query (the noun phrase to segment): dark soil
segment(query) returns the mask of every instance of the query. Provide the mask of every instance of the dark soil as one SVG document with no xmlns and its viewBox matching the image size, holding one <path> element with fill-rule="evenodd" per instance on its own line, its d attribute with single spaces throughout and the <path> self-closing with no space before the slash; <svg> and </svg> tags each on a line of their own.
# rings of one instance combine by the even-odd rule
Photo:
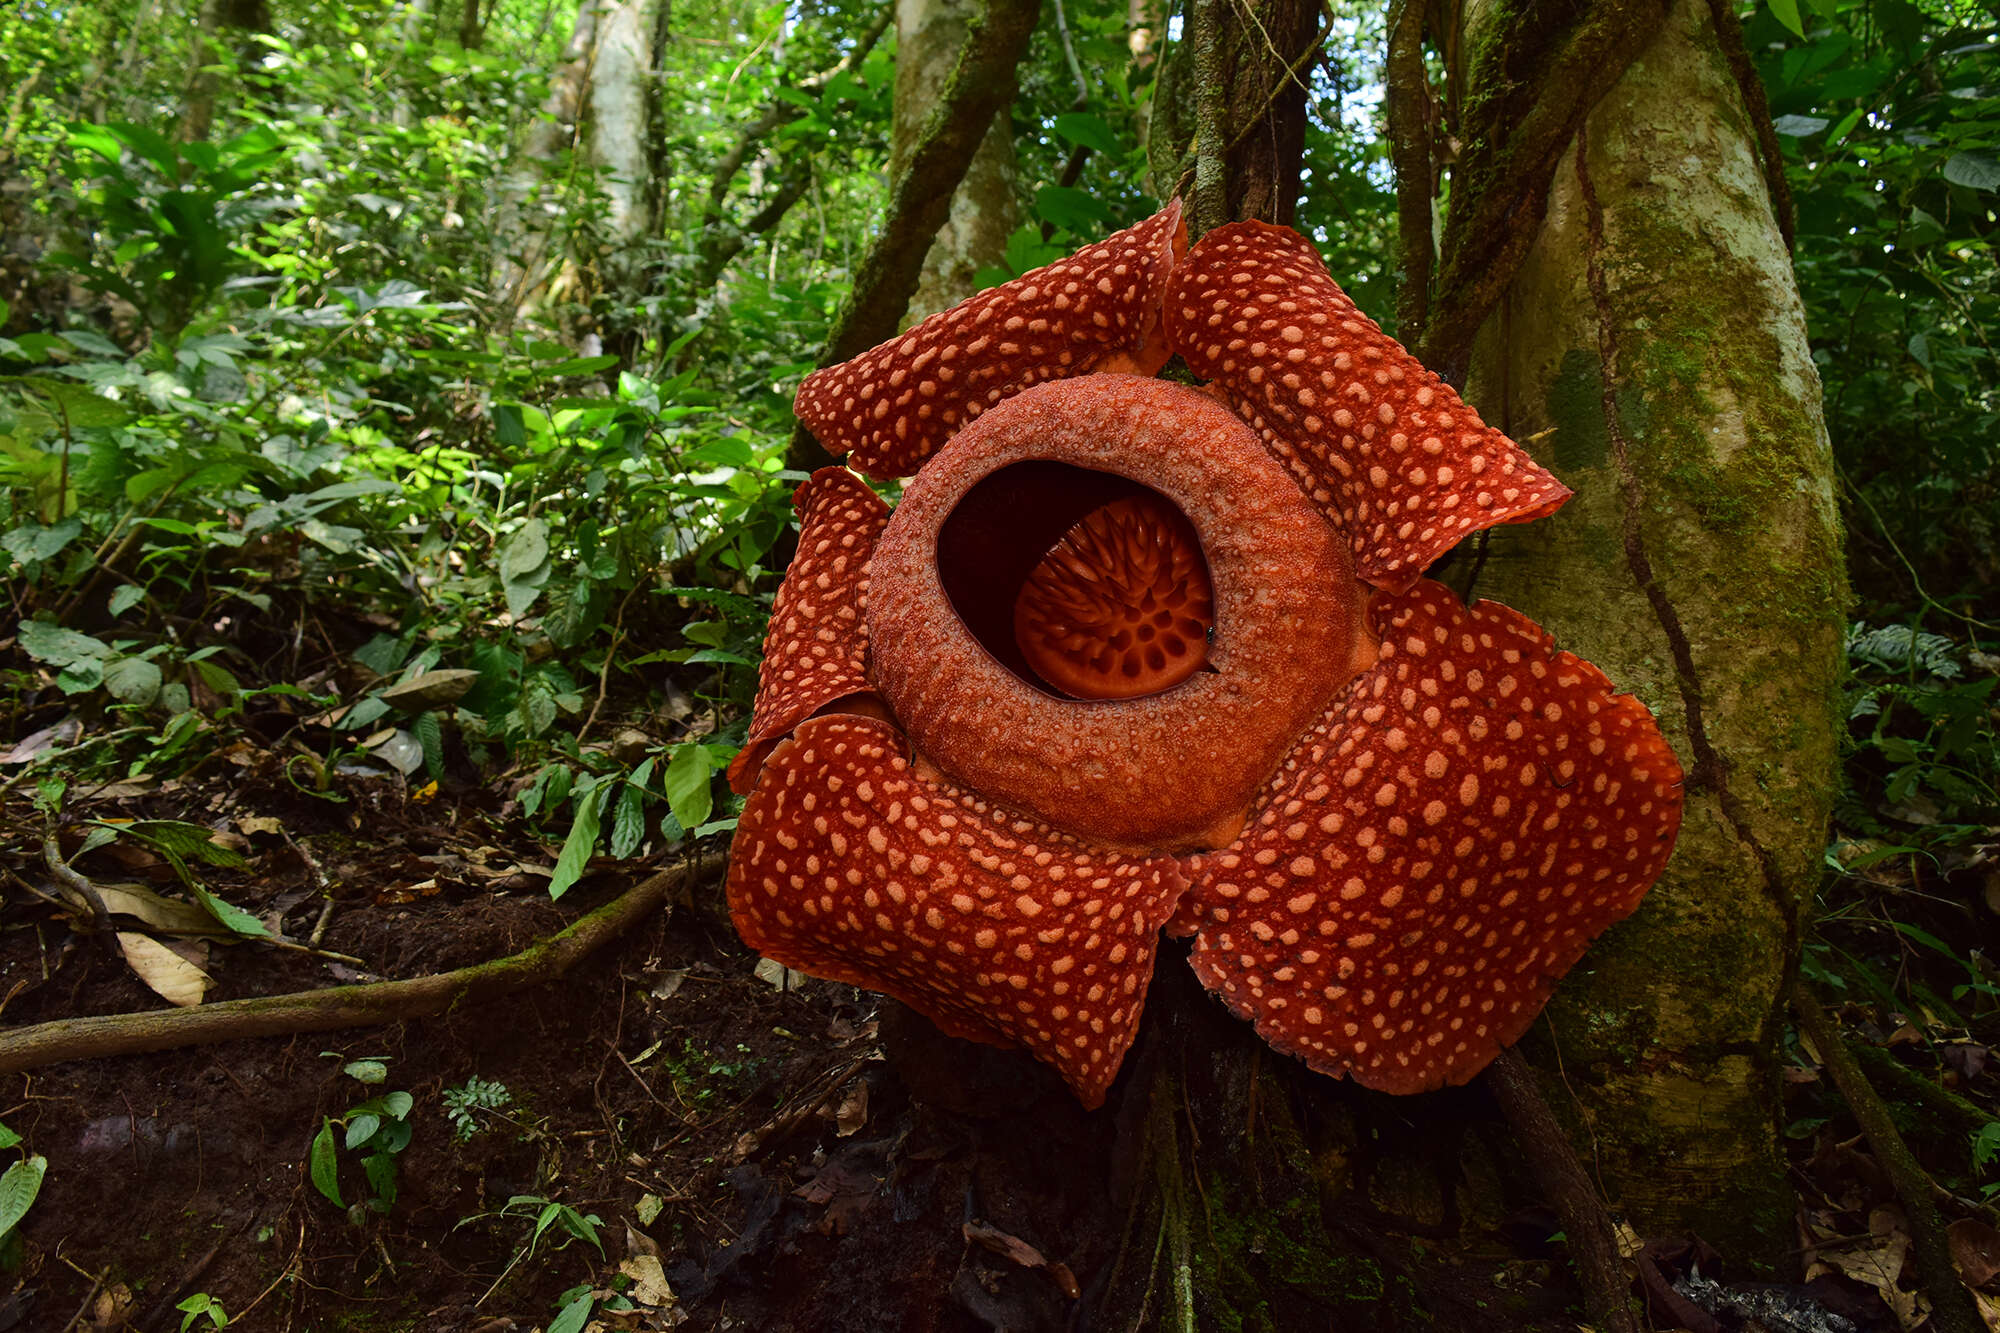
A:
<svg viewBox="0 0 2000 1333">
<path fill-rule="evenodd" d="M 488 1330 L 546 1328 L 575 1292 L 621 1293 L 630 1310 L 597 1310 L 598 1327 L 787 1330 L 1116 1330 L 1172 1326 L 1178 1261 L 1201 1328 L 1573 1330 L 1582 1319 L 1559 1236 L 1493 1107 L 1478 1089 L 1395 1100 L 1332 1084 L 1262 1051 L 1164 955 L 1145 1030 L 1106 1109 L 1085 1114 L 1049 1073 L 1021 1056 L 943 1039 L 921 1019 L 844 985 L 758 976 L 709 883 L 554 984 L 426 1021 L 56 1065 L 3 1080 L 0 1118 L 49 1162 L 0 1305 L 0 1330 L 178 1330 L 177 1301 L 207 1292 L 246 1330 Z M 180 892 L 172 866 L 128 838 L 77 856 L 88 819 L 171 818 L 202 824 L 247 857 L 242 868 L 198 867 L 206 885 L 275 928 L 360 964 L 248 941 L 209 944 L 210 1001 L 441 971 L 517 952 L 684 853 L 608 864 L 554 904 L 540 872 L 553 858 L 500 797 L 472 787 L 421 801 L 393 776 L 345 780 L 339 804 L 301 794 L 268 752 L 245 746 L 178 784 L 69 793 L 62 845 L 92 881 Z M 27 799 L 10 792 L 0 973 L 6 1026 L 162 1007 L 107 938 L 56 904 Z M 314 1136 L 359 1103 L 392 1090 L 411 1094 L 409 1146 L 394 1158 L 394 1203 L 377 1212 L 356 1153 L 337 1150 L 342 1209 L 316 1190 L 308 1165 Z M 511 1100 L 453 1127 L 446 1096 L 474 1079 L 503 1085 Z M 1179 1173 L 1191 1184 L 1176 1216 L 1153 1184 Z M 386 1063 L 386 1080 L 370 1087 L 343 1070 L 363 1058 Z M 572 1234 L 562 1217 L 593 1217 L 598 1247 Z M 1158 1123 L 1188 1159 L 1161 1162 Z M 1182 1107 L 1154 1105 L 1158 1087 L 1182 1088 Z M 534 1235 L 550 1204 L 573 1209 Z"/>
</svg>

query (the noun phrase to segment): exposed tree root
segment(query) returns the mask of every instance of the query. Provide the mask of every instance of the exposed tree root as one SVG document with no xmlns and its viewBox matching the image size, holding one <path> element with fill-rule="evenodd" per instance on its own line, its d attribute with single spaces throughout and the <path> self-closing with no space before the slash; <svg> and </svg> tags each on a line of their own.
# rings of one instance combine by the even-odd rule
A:
<svg viewBox="0 0 2000 1333">
<path fill-rule="evenodd" d="M 1487 1080 L 1536 1177 L 1560 1217 L 1593 1322 L 1612 1333 L 1639 1333 L 1640 1325 L 1629 1298 L 1630 1282 L 1624 1277 L 1611 1218 L 1543 1096 L 1531 1069 L 1513 1047 L 1503 1049 L 1486 1071 Z"/>
<path fill-rule="evenodd" d="M 1932 1304 L 1931 1325 L 1940 1333 L 1983 1333 L 1985 1326 L 1972 1297 L 1959 1278 L 1951 1256 L 1945 1225 L 1936 1207 L 1933 1182 L 1908 1149 L 1885 1104 L 1875 1092 L 1830 1017 L 1802 981 L 1794 980 L 1790 1000 L 1804 1035 L 1812 1042 L 1823 1066 L 1858 1123 L 1900 1198 L 1911 1238 L 1917 1274 Z"/>
<path fill-rule="evenodd" d="M 560 978 L 587 956 L 661 910 L 674 896 L 720 869 L 724 856 L 713 852 L 654 875 L 559 932 L 516 954 L 452 971 L 414 978 L 222 1002 L 190 1008 L 65 1019 L 0 1033 L 0 1074 L 12 1074 L 59 1062 L 170 1049 L 231 1040 L 384 1024 L 441 1014 L 463 1003 L 486 1001 Z"/>
</svg>

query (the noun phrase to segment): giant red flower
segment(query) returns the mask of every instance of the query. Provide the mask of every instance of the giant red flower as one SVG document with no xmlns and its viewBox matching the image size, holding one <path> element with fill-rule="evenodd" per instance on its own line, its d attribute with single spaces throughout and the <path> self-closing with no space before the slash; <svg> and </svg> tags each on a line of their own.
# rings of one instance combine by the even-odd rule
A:
<svg viewBox="0 0 2000 1333">
<path fill-rule="evenodd" d="M 796 410 L 829 450 L 872 478 L 911 477 L 894 512 L 851 470 L 827 467 L 799 488 L 800 545 L 775 605 L 749 738 L 729 777 L 747 795 L 728 878 L 733 919 L 748 944 L 798 970 L 891 993 L 958 1037 L 1028 1048 L 1098 1106 L 1135 1034 L 1162 929 L 1192 934 L 1196 975 L 1272 1044 L 1322 1071 L 1401 1093 L 1467 1080 L 1524 1031 L 1589 941 L 1634 908 L 1663 866 L 1680 823 L 1680 769 L 1648 711 L 1518 613 L 1487 601 L 1468 607 L 1421 572 L 1469 532 L 1551 514 L 1570 493 L 1352 306 L 1303 237 L 1254 221 L 1217 228 L 1189 249 L 1178 202 L 1148 221 L 945 312 L 801 386 Z M 1209 382 L 1206 392 L 1152 377 L 1174 352 Z"/>
</svg>

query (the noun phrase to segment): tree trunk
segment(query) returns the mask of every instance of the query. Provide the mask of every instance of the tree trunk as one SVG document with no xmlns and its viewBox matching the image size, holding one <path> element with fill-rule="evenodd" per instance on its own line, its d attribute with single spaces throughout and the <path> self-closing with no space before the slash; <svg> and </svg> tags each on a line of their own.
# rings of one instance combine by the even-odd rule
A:
<svg viewBox="0 0 2000 1333">
<path fill-rule="evenodd" d="M 1500 530 L 1456 581 L 1525 612 L 1653 709 L 1688 770 L 1686 821 L 1673 860 L 1637 915 L 1597 944 L 1560 991 L 1537 1035 L 1574 1093 L 1604 1180 L 1644 1234 L 1691 1228 L 1723 1246 L 1782 1233 L 1789 1207 L 1776 1148 L 1776 1041 L 1785 982 L 1796 961 L 1798 919 L 1814 887 L 1833 787 L 1845 587 L 1831 459 L 1799 295 L 1759 160 L 1756 135 L 1704 0 L 1675 0 L 1652 37 L 1562 147 L 1533 242 L 1474 346 L 1469 395 L 1490 421 L 1535 449 L 1578 494 L 1554 519 Z M 1469 105 L 1507 90 L 1482 84 L 1481 50 L 1523 39 L 1504 7 L 1474 0 L 1465 30 Z"/>
<path fill-rule="evenodd" d="M 554 209 L 529 209 L 538 192 L 550 189 L 557 177 L 553 170 L 564 152 L 575 145 L 583 119 L 600 24 L 608 12 L 602 0 L 579 0 L 572 32 L 539 114 L 528 126 L 521 147 L 500 188 L 494 232 L 496 247 L 494 324 L 503 335 L 520 319 L 532 317 L 564 257 L 560 251 L 563 232 Z"/>
<path fill-rule="evenodd" d="M 611 255 L 620 254 L 640 240 L 651 230 L 646 204 L 650 161 L 646 146 L 654 67 L 653 36 L 654 0 L 618 0 L 604 14 L 599 24 L 589 92 L 589 142 L 593 161 L 607 173 L 603 189 L 608 205 L 606 240 Z"/>
<path fill-rule="evenodd" d="M 232 31 L 239 36 L 270 31 L 271 17 L 266 0 L 204 0 L 199 9 L 190 52 L 190 63 L 179 134 L 183 142 L 196 142 L 207 139 L 214 117 L 215 99 L 220 85 L 219 64 L 225 55 L 221 44 L 225 33 Z M 255 54 L 247 44 L 240 44 L 239 57 Z"/>
<path fill-rule="evenodd" d="M 1003 108 L 994 118 L 952 199 L 950 214 L 927 253 L 919 285 L 904 320 L 914 322 L 956 303 L 976 290 L 975 275 L 982 268 L 1003 262 L 1008 238 L 1019 222 L 1011 108 Z M 968 26 L 984 7 L 978 0 L 897 0 L 897 60 L 890 178 L 899 178 L 965 42 Z"/>
</svg>

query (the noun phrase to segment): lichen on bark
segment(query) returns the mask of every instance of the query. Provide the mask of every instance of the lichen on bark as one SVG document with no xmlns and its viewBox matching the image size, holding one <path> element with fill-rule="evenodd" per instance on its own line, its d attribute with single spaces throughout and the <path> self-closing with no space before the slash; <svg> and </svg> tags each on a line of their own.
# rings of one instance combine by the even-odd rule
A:
<svg viewBox="0 0 2000 1333">
<path fill-rule="evenodd" d="M 1782 1216 L 1783 1188 L 1774 1146 L 1776 1025 L 1802 913 L 1815 881 L 1833 787 L 1841 632 L 1847 599 L 1829 450 L 1797 290 L 1740 96 L 1705 3 L 1677 0 L 1658 35 L 1587 115 L 1560 158 L 1533 243 L 1474 348 L 1469 393 L 1490 420 L 1526 440 L 1579 494 L 1552 520 L 1494 533 L 1475 590 L 1524 610 L 1654 709 L 1689 772 L 1686 823 L 1672 863 L 1637 915 L 1601 941 L 1561 990 L 1537 1039 L 1558 1048 L 1608 1181 L 1646 1232 L 1693 1225 L 1715 1240 L 1740 1239 Z"/>
</svg>

